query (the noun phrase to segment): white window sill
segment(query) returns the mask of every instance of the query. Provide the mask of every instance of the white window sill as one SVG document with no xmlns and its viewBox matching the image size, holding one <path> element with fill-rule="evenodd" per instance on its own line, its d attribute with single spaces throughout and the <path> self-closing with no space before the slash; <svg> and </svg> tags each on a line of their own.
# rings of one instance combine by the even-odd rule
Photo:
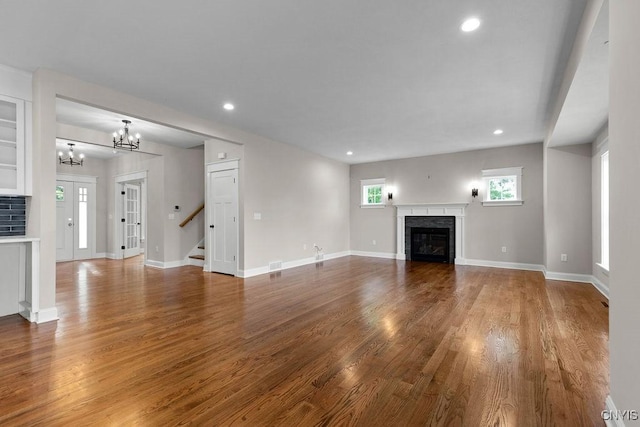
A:
<svg viewBox="0 0 640 427">
<path fill-rule="evenodd" d="M 523 205 L 524 201 L 522 200 L 498 200 L 494 201 L 484 201 L 482 202 L 483 206 L 519 206 Z"/>
<path fill-rule="evenodd" d="M 609 275 L 609 268 L 599 263 L 596 263 L 597 266 L 601 269 L 602 273 L 608 277 Z"/>
<path fill-rule="evenodd" d="M 378 204 L 374 205 L 373 204 L 371 205 L 360 205 L 361 208 L 367 208 L 365 209 L 374 208 L 385 208 L 386 205 L 382 204 Z"/>
</svg>

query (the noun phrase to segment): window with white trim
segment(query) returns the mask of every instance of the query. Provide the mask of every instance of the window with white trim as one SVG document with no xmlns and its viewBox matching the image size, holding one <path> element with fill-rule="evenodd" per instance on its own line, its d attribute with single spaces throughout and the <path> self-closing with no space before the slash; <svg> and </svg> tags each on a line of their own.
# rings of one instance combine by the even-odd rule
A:
<svg viewBox="0 0 640 427">
<path fill-rule="evenodd" d="M 483 203 L 484 206 L 514 206 L 523 204 L 522 189 L 522 173 L 523 167 L 511 167 L 506 168 L 483 170 L 482 173 L 484 186 Z"/>
<path fill-rule="evenodd" d="M 384 198 L 385 182 L 385 178 L 379 178 L 377 179 L 371 179 L 361 180 L 361 207 L 384 207 L 385 202 Z"/>
<path fill-rule="evenodd" d="M 600 264 L 605 270 L 609 270 L 609 199 L 609 151 L 605 151 L 601 157 L 601 259 Z"/>
</svg>

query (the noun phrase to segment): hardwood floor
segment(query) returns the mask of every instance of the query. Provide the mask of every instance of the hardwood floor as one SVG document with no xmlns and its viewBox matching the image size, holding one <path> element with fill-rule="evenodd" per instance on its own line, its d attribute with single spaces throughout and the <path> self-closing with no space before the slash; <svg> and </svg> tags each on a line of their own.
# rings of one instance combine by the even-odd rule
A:
<svg viewBox="0 0 640 427">
<path fill-rule="evenodd" d="M 0 426 L 27 425 L 275 425 L 422 425 L 522 426 L 535 425 L 604 425 L 600 417 L 608 390 L 608 310 L 601 302 L 606 301 L 591 285 L 543 280 L 542 273 L 349 257 L 244 280 L 204 272 L 196 266 L 164 270 L 143 267 L 140 258 L 126 261 L 100 260 L 60 263 L 57 270 L 59 321 L 37 325 L 28 323 L 17 315 L 0 318 Z"/>
</svg>

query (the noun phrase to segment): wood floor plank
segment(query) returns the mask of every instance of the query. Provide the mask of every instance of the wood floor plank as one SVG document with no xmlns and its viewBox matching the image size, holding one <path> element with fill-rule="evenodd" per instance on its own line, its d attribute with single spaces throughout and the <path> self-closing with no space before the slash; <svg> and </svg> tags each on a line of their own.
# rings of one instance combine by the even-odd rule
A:
<svg viewBox="0 0 640 427">
<path fill-rule="evenodd" d="M 348 257 L 244 280 L 205 272 L 193 266 L 164 270 L 145 267 L 139 257 L 123 261 L 95 260 L 61 263 L 57 267 L 57 305 L 60 321 L 34 325 L 15 315 L 0 318 L 0 426 L 134 425 L 246 425 L 250 426 L 371 425 L 603 425 L 600 415 L 608 389 L 608 308 L 602 304 L 603 297 L 589 284 L 546 281 L 540 272 L 535 272 L 355 257 Z"/>
</svg>

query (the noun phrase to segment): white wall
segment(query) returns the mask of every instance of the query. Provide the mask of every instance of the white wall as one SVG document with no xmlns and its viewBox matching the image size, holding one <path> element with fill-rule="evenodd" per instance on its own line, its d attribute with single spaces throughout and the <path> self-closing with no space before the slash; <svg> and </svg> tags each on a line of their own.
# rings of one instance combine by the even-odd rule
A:
<svg viewBox="0 0 640 427">
<path fill-rule="evenodd" d="M 640 252 L 640 199 L 633 193 L 640 180 L 640 121 L 638 117 L 640 110 L 640 29 L 637 22 L 640 12 L 640 3 L 636 0 L 617 0 L 610 2 L 610 106 L 609 124 L 610 174 L 610 303 L 611 307 L 610 316 L 610 390 L 612 398 L 618 409 L 640 410 L 640 308 L 639 256 Z M 639 422 L 624 422 L 628 425 L 639 425 Z"/>
<path fill-rule="evenodd" d="M 360 179 L 386 178 L 386 182 L 396 187 L 393 199 L 393 204 L 468 202 L 465 221 L 465 258 L 481 260 L 535 264 L 542 265 L 542 145 L 538 143 L 511 147 L 482 150 L 362 164 L 351 165 L 351 249 L 357 251 L 391 253 L 396 253 L 396 209 L 392 207 L 381 209 L 360 209 Z M 524 204 L 520 206 L 485 207 L 481 205 L 482 194 L 474 201 L 470 195 L 472 181 L 482 182 L 481 173 L 482 169 L 524 166 L 522 180 Z M 502 245 L 507 247 L 507 253 L 501 253 Z"/>
</svg>

